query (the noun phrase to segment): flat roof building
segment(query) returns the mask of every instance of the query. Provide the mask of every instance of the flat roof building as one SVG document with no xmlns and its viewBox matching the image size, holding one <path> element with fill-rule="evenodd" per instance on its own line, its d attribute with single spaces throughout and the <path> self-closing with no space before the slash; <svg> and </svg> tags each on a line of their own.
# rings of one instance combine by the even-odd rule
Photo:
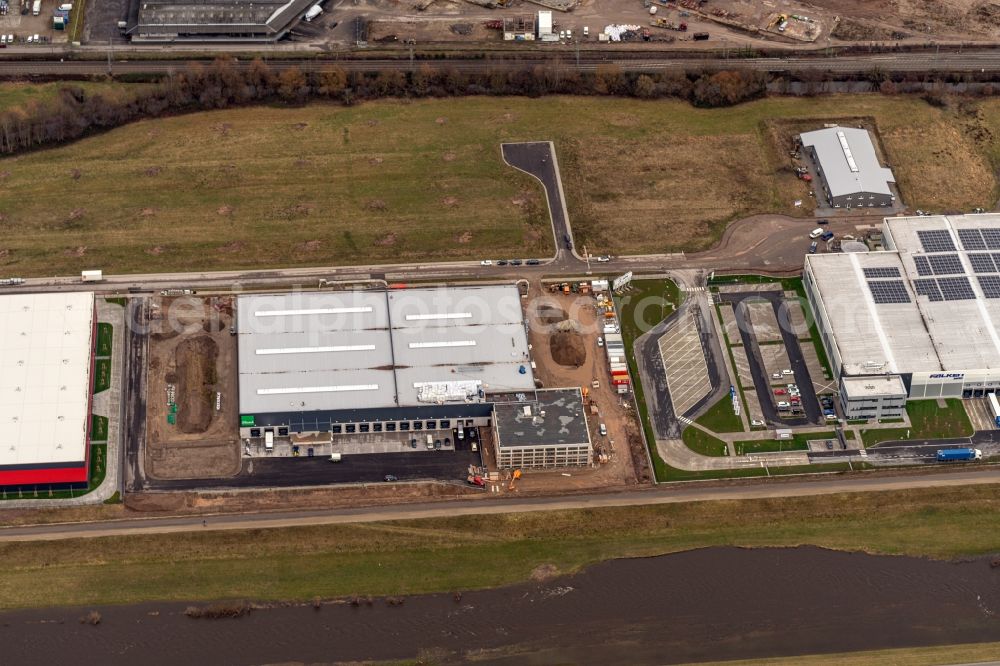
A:
<svg viewBox="0 0 1000 666">
<path fill-rule="evenodd" d="M 513 397 L 510 401 L 497 401 L 494 406 L 494 440 L 496 444 L 496 458 L 500 468 L 546 468 L 589 465 L 594 457 L 581 389 L 577 388 L 539 390 Z"/>
<path fill-rule="evenodd" d="M 57 485 L 80 485 L 88 482 L 90 411 L 95 318 L 93 293 L 67 292 L 59 293 L 0 295 L 0 422 L 3 428 L 3 443 L 0 447 L 0 486 Z"/>
<path fill-rule="evenodd" d="M 277 434 L 325 432 L 340 433 L 424 429 L 425 419 L 447 420 L 450 425 L 486 425 L 492 411 L 485 394 L 535 389 L 519 292 L 513 285 L 475 287 L 250 295 L 237 299 L 237 316 L 241 431 L 243 437 L 260 437 L 262 429 L 277 429 Z"/>
<path fill-rule="evenodd" d="M 128 32 L 134 42 L 213 41 L 276 41 L 286 34 L 293 21 L 300 17 L 317 0 L 214 0 L 207 2 L 192 0 L 139 0 L 133 24 L 129 26 Z"/>
<path fill-rule="evenodd" d="M 891 170 L 881 165 L 869 132 L 863 129 L 835 126 L 800 134 L 803 147 L 808 150 L 816 166 L 829 206 L 836 208 L 880 207 L 893 205 L 895 197 L 890 184 L 896 183 Z"/>
<path fill-rule="evenodd" d="M 884 252 L 807 255 L 803 282 L 825 347 L 837 377 L 898 376 L 909 398 L 979 397 L 1000 387 L 1000 263 L 1000 214 L 887 218 L 883 224 Z M 842 389 L 856 395 L 865 383 L 842 383 Z"/>
</svg>

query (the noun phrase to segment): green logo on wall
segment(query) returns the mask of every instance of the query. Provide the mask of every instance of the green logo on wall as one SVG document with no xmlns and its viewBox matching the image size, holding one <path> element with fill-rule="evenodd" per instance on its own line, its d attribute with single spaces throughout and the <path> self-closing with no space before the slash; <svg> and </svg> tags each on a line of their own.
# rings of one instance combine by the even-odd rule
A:
<svg viewBox="0 0 1000 666">
<path fill-rule="evenodd" d="M 255 415 L 241 415 L 241 427 L 251 427 L 255 425 Z"/>
</svg>

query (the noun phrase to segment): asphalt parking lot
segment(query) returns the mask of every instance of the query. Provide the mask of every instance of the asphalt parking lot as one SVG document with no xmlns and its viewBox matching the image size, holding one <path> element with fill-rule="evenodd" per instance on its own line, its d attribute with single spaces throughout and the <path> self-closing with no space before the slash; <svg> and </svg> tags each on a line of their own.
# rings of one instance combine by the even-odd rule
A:
<svg viewBox="0 0 1000 666">
<path fill-rule="evenodd" d="M 443 451 L 344 455 L 340 463 L 331 463 L 328 457 L 316 457 L 244 458 L 240 473 L 233 477 L 223 478 L 175 480 L 163 481 L 147 478 L 145 490 L 186 490 L 228 488 L 281 487 L 324 485 L 340 483 L 384 483 L 385 475 L 393 475 L 400 481 L 435 480 L 465 482 L 470 465 L 482 465 L 478 451 Z"/>
<path fill-rule="evenodd" d="M 788 318 L 781 313 L 784 296 L 782 291 L 755 291 L 718 293 L 721 303 L 731 305 L 739 333 L 743 343 L 762 413 L 766 421 L 793 426 L 824 422 L 822 412 L 802 350 L 794 331 L 785 326 L 779 326 L 780 337 L 788 357 L 789 368 L 794 373 L 787 383 L 795 383 L 800 389 L 804 418 L 790 417 L 778 411 L 771 388 L 771 377 L 766 368 L 754 327 L 750 319 L 749 309 L 745 307 L 744 301 L 756 302 L 763 298 L 768 301 L 778 322 Z"/>
</svg>

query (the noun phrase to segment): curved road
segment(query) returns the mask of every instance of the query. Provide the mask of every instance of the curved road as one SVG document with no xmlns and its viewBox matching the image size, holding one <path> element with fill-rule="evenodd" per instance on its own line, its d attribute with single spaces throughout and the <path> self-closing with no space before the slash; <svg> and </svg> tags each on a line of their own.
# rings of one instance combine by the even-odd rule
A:
<svg viewBox="0 0 1000 666">
<path fill-rule="evenodd" d="M 826 480 L 755 484 L 751 486 L 655 488 L 612 494 L 581 495 L 568 498 L 559 497 L 514 499 L 494 502 L 487 499 L 375 507 L 293 512 L 157 518 L 0 528 L 0 541 L 32 541 L 214 530 L 236 530 L 353 523 L 377 521 L 458 516 L 647 505 L 716 500 L 736 500 L 825 495 L 844 493 L 900 490 L 918 488 L 935 488 L 1000 483 L 1000 469 L 895 477 L 883 476 L 839 478 Z"/>
</svg>

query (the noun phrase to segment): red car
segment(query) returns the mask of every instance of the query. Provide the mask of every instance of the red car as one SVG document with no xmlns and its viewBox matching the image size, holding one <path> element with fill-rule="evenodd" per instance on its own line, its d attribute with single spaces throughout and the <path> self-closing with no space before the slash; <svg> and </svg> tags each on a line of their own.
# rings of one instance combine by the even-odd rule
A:
<svg viewBox="0 0 1000 666">
<path fill-rule="evenodd" d="M 774 394 L 777 395 L 786 395 L 787 391 L 784 389 L 779 388 L 774 390 Z"/>
</svg>

